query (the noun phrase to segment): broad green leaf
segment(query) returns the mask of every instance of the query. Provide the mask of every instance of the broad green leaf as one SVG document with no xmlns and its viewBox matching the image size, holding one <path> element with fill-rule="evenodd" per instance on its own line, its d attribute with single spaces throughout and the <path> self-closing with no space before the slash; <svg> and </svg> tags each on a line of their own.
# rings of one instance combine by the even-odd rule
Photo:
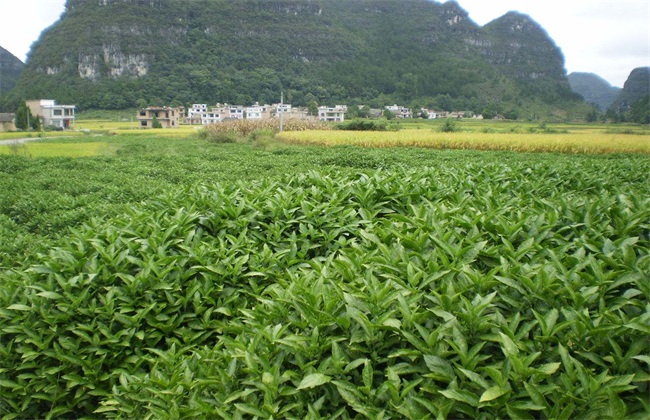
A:
<svg viewBox="0 0 650 420">
<path fill-rule="evenodd" d="M 7 309 L 12 310 L 27 311 L 31 311 L 32 309 L 32 307 L 22 304 L 13 304 L 8 307 L 7 308 Z"/>
<path fill-rule="evenodd" d="M 501 332 L 499 332 L 499 334 L 501 338 L 501 342 L 503 345 L 502 349 L 503 347 L 504 352 L 507 356 L 510 355 L 515 355 L 515 356 L 519 353 L 519 349 L 511 338 L 505 334 Z"/>
<path fill-rule="evenodd" d="M 269 417 L 268 413 L 267 413 L 263 411 L 258 408 L 248 404 L 236 403 L 235 402 L 235 407 L 240 411 L 251 415 L 260 417 L 261 418 L 267 418 Z"/>
<path fill-rule="evenodd" d="M 43 291 L 36 294 L 39 296 L 44 297 L 48 299 L 58 299 L 62 298 L 62 295 L 59 294 L 54 292 L 48 291 Z"/>
<path fill-rule="evenodd" d="M 344 369 L 344 372 L 348 372 L 354 369 L 363 364 L 369 363 L 369 359 L 365 358 L 359 358 L 347 364 Z"/>
<path fill-rule="evenodd" d="M 0 387 L 16 389 L 22 388 L 20 387 L 22 386 L 15 382 L 10 380 L 6 380 L 0 379 Z"/>
<path fill-rule="evenodd" d="M 322 385 L 331 381 L 331 377 L 320 373 L 315 373 L 307 375 L 303 378 L 299 385 L 297 389 L 299 390 L 304 389 L 308 389 L 316 387 Z"/>
<path fill-rule="evenodd" d="M 271 373 L 267 372 L 264 372 L 262 376 L 262 382 L 265 384 L 273 384 L 274 382 L 274 377 Z"/>
<path fill-rule="evenodd" d="M 470 392 L 465 390 L 455 389 L 449 389 L 451 390 L 438 391 L 443 395 L 448 398 L 458 401 L 466 403 L 476 408 L 479 404 L 479 400 L 476 395 Z"/>
<path fill-rule="evenodd" d="M 638 356 L 634 356 L 631 358 L 638 360 L 643 361 L 649 365 L 650 367 L 650 356 L 644 355 L 640 355 Z"/>
<path fill-rule="evenodd" d="M 542 405 L 536 404 L 532 402 L 528 402 L 524 401 L 522 402 L 517 402 L 510 404 L 513 407 L 520 410 L 524 410 L 529 411 L 527 410 L 537 411 L 546 409 L 546 407 Z"/>
<path fill-rule="evenodd" d="M 388 318 L 382 322 L 382 325 L 396 329 L 400 329 L 402 324 L 400 323 L 402 322 L 397 319 L 393 318 Z"/>
<path fill-rule="evenodd" d="M 489 389 L 489 385 L 487 381 L 482 376 L 477 373 L 462 368 L 458 368 L 465 376 L 473 382 L 474 382 L 478 384 L 485 389 Z"/>
<path fill-rule="evenodd" d="M 508 390 L 503 388 L 499 386 L 493 386 L 485 391 L 481 396 L 479 400 L 480 403 L 485 402 L 491 401 L 509 392 Z"/>
<path fill-rule="evenodd" d="M 369 360 L 365 363 L 362 373 L 362 377 L 364 385 L 367 389 L 371 389 L 372 388 L 373 380 L 373 369 L 371 364 Z"/>
<path fill-rule="evenodd" d="M 547 375 L 551 375 L 557 371 L 561 365 L 562 364 L 558 362 L 556 363 L 551 363 L 542 365 L 536 369 L 537 371 Z"/>
<path fill-rule="evenodd" d="M 453 368 L 451 364 L 437 356 L 428 355 L 424 355 L 424 360 L 426 365 L 430 371 L 436 374 L 445 379 L 454 380 L 455 376 Z"/>
<path fill-rule="evenodd" d="M 612 418 L 617 419 L 622 419 L 626 418 L 627 410 L 625 402 L 614 392 L 610 390 L 608 393 L 609 401 L 608 407 L 610 408 Z"/>
<path fill-rule="evenodd" d="M 224 402 L 224 404 L 229 404 L 234 401 L 238 399 L 243 398 L 252 393 L 256 391 L 254 388 L 247 388 L 247 389 L 240 391 L 232 393 Z"/>
</svg>

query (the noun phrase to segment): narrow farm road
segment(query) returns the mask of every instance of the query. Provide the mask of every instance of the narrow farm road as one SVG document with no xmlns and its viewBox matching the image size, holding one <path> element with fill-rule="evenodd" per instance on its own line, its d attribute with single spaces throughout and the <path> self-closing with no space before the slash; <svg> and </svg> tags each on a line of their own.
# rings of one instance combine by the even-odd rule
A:
<svg viewBox="0 0 650 420">
<path fill-rule="evenodd" d="M 0 145 L 5 145 L 22 144 L 29 141 L 43 140 L 40 138 L 19 138 L 17 139 L 0 140 Z"/>
<path fill-rule="evenodd" d="M 14 139 L 0 140 L 0 146 L 3 145 L 7 145 L 22 144 L 26 142 L 43 140 L 48 139 L 64 138 L 67 136 L 63 136 L 59 137 L 46 137 L 42 138 L 40 137 L 18 138 Z"/>
</svg>

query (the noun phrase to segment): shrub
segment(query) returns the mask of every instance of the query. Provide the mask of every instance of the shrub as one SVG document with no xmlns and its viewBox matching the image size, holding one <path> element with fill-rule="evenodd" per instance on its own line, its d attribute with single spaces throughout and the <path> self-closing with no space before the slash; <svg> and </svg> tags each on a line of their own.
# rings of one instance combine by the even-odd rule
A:
<svg viewBox="0 0 650 420">
<path fill-rule="evenodd" d="M 442 132 L 456 132 L 460 131 L 460 130 L 457 123 L 454 119 L 448 118 L 444 121 L 444 122 L 440 128 L 441 133 Z"/>
<path fill-rule="evenodd" d="M 385 121 L 375 121 L 359 119 L 357 119 L 337 124 L 336 128 L 340 130 L 359 131 L 387 131 L 388 127 Z"/>
<path fill-rule="evenodd" d="M 249 136 L 248 135 L 248 140 L 253 142 L 262 140 L 271 139 L 275 136 L 275 134 L 272 130 L 266 129 L 259 129 L 251 132 Z"/>
<path fill-rule="evenodd" d="M 228 133 L 240 137 L 247 137 L 256 131 L 271 133 L 275 134 L 279 132 L 279 121 L 276 119 L 269 119 L 265 120 L 243 120 L 221 121 L 223 122 L 208 125 L 199 132 L 199 137 L 211 141 L 214 136 L 218 137 L 220 133 Z M 283 121 L 283 131 L 330 130 L 332 125 L 324 122 L 313 120 L 287 119 Z"/>
<path fill-rule="evenodd" d="M 208 137 L 207 140 L 211 143 L 218 143 L 222 144 L 227 143 L 235 143 L 239 137 L 233 132 L 218 132 Z"/>
</svg>

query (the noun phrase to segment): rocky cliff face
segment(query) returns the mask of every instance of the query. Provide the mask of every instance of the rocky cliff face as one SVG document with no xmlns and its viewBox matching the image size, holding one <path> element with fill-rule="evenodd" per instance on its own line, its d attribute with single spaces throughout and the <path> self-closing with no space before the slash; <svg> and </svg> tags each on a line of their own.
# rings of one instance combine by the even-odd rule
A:
<svg viewBox="0 0 650 420">
<path fill-rule="evenodd" d="M 626 81 L 622 90 L 617 98 L 612 105 L 612 108 L 619 112 L 625 112 L 637 102 L 642 99 L 650 95 L 650 67 L 640 67 L 632 70 Z"/>
<path fill-rule="evenodd" d="M 486 56 L 489 62 L 497 66 L 503 73 L 514 77 L 520 80 L 526 80 L 545 79 L 563 81 L 566 73 L 564 69 L 564 59 L 560 50 L 552 41 L 544 29 L 529 16 L 515 12 L 510 12 L 505 15 L 487 24 L 483 29 L 484 38 L 489 40 L 489 45 L 481 49 L 481 53 Z"/>
<path fill-rule="evenodd" d="M 12 90 L 16 84 L 24 65 L 23 62 L 8 51 L 1 47 L 0 48 L 0 96 Z"/>
<path fill-rule="evenodd" d="M 567 76 L 572 90 L 576 93 L 580 95 L 588 102 L 596 105 L 600 111 L 604 111 L 608 109 L 621 92 L 620 88 L 614 87 L 604 79 L 597 75 L 592 73 L 573 72 Z"/>
<path fill-rule="evenodd" d="M 33 97 L 46 96 L 85 107 L 109 107 L 132 106 L 139 102 L 231 102 L 274 101 L 282 89 L 297 106 L 315 100 L 321 103 L 380 100 L 385 101 L 440 103 L 441 97 L 457 107 L 479 108 L 494 102 L 505 108 L 531 99 L 551 106 L 574 101 L 565 74 L 562 54 L 543 29 L 528 16 L 510 13 L 483 27 L 476 25 L 456 2 L 440 4 L 426 0 L 287 0 L 205 1 L 175 0 L 68 0 L 62 20 L 43 34 L 34 47 L 18 90 L 20 95 Z"/>
</svg>

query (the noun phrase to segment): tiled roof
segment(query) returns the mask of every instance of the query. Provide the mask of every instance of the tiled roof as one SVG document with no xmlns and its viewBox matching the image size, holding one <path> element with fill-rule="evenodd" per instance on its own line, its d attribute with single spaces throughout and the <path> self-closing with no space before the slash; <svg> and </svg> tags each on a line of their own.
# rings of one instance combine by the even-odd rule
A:
<svg viewBox="0 0 650 420">
<path fill-rule="evenodd" d="M 15 117 L 15 114 L 13 113 L 0 113 L 0 122 L 4 123 L 9 122 L 13 122 Z"/>
</svg>

